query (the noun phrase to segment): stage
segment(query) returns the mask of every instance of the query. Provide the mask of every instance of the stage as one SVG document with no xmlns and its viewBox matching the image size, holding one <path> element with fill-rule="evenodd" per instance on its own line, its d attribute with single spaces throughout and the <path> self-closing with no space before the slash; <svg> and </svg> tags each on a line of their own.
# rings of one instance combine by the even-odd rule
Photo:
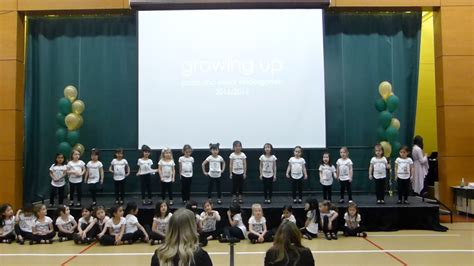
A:
<svg viewBox="0 0 474 266">
<path fill-rule="evenodd" d="M 444 231 L 447 229 L 439 223 L 439 205 L 424 202 L 418 197 L 409 197 L 410 205 L 400 205 L 396 204 L 397 198 L 396 196 L 391 197 L 387 196 L 384 205 L 378 205 L 376 204 L 374 195 L 354 195 L 354 201 L 358 204 L 364 230 L 371 231 L 393 231 L 405 229 L 410 229 Z M 304 200 L 311 196 L 303 197 L 303 204 L 293 204 L 291 197 L 280 195 L 274 196 L 271 204 L 263 204 L 263 196 L 249 195 L 244 198 L 244 203 L 241 205 L 245 224 L 251 215 L 251 205 L 254 203 L 260 203 L 264 210 L 264 214 L 267 220 L 267 225 L 270 229 L 277 227 L 279 223 L 283 205 L 291 204 L 293 207 L 298 226 L 303 226 L 305 217 L 304 206 Z M 141 223 L 150 225 L 154 214 L 155 204 L 162 199 L 154 197 L 152 205 L 142 205 L 139 195 L 130 196 L 125 199 L 125 204 L 130 201 L 134 201 L 138 203 L 140 208 L 138 216 Z M 229 196 L 223 197 L 223 204 L 219 205 L 215 202 L 214 209 L 218 210 L 222 218 L 220 225 L 222 227 L 228 225 L 226 212 L 233 199 Z M 347 202 L 345 203 L 334 203 L 339 211 L 339 225 L 343 225 L 343 216 L 346 210 Z M 113 197 L 102 198 L 98 197 L 98 204 L 108 207 L 114 205 L 114 201 Z M 195 196 L 191 199 L 198 202 L 199 210 L 199 214 L 202 209 L 202 204 L 207 198 L 203 196 Z M 174 205 L 170 207 L 173 210 L 184 206 L 180 198 L 176 197 L 174 200 Z M 71 214 L 77 219 L 80 215 L 80 208 L 71 207 Z M 92 201 L 88 198 L 84 198 L 82 202 L 83 206 L 88 206 Z M 48 215 L 55 217 L 55 208 L 48 208 Z M 319 193 L 316 199 L 321 200 Z M 332 200 L 338 200 L 337 196 Z"/>
</svg>

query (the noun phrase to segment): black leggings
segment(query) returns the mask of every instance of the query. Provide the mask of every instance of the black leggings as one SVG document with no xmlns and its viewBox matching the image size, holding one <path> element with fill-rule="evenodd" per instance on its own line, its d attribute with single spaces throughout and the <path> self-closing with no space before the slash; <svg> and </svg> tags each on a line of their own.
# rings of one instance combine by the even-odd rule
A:
<svg viewBox="0 0 474 266">
<path fill-rule="evenodd" d="M 54 200 L 56 196 L 56 193 L 58 196 L 58 203 L 59 205 L 63 204 L 64 198 L 64 186 L 60 187 L 51 186 L 50 199 L 50 204 L 54 204 Z"/>
<path fill-rule="evenodd" d="M 96 237 L 100 232 L 99 233 L 100 229 L 99 227 L 96 223 L 86 234 L 86 237 L 91 239 L 96 238 Z M 85 231 L 88 226 L 88 224 L 82 224 L 81 226 L 81 230 Z M 74 239 L 79 239 L 80 237 L 78 233 L 74 234 Z"/>
<path fill-rule="evenodd" d="M 218 178 L 209 177 L 208 190 L 208 197 L 209 199 L 212 198 L 212 189 L 214 185 L 215 184 L 217 191 L 218 199 L 221 199 L 221 179 L 220 177 Z"/>
<path fill-rule="evenodd" d="M 8 240 L 13 241 L 16 239 L 16 236 L 14 231 L 13 231 L 8 234 L 2 237 L 1 235 L 0 238 L 0 243 L 4 241 L 4 240 Z"/>
<path fill-rule="evenodd" d="M 385 192 L 385 184 L 386 178 L 382 178 L 380 179 L 375 179 L 375 183 L 376 197 L 377 200 L 384 200 Z"/>
<path fill-rule="evenodd" d="M 21 236 L 24 238 L 22 239 L 29 240 L 33 240 L 33 234 L 30 232 L 28 232 L 21 230 L 18 224 L 16 224 L 15 227 L 15 232 L 17 236 Z"/>
<path fill-rule="evenodd" d="M 181 176 L 181 184 L 182 200 L 185 201 L 189 201 L 190 199 L 191 188 L 192 178 L 185 177 Z"/>
<path fill-rule="evenodd" d="M 308 235 L 312 237 L 313 238 L 315 238 L 319 235 L 310 232 L 305 228 L 303 228 L 300 230 L 303 235 Z"/>
<path fill-rule="evenodd" d="M 332 199 L 332 185 L 322 185 L 323 193 L 323 198 L 324 200 L 328 200 L 331 201 Z"/>
<path fill-rule="evenodd" d="M 266 199 L 270 199 L 272 198 L 273 190 L 273 177 L 268 178 L 266 177 L 262 177 L 264 192 L 264 198 Z"/>
<path fill-rule="evenodd" d="M 67 240 L 72 240 L 74 238 L 75 234 L 76 233 L 66 233 L 59 231 L 58 232 L 58 237 L 61 237 L 69 239 Z"/>
<path fill-rule="evenodd" d="M 232 173 L 232 195 L 239 196 L 241 196 L 243 193 L 243 185 L 244 181 L 243 174 L 238 174 Z"/>
<path fill-rule="evenodd" d="M 353 229 L 349 228 L 346 225 L 344 228 L 344 234 L 347 236 L 358 236 L 358 234 L 363 232 L 361 228 L 360 227 L 354 228 Z"/>
<path fill-rule="evenodd" d="M 33 234 L 33 238 L 32 240 L 36 242 L 40 242 L 42 240 L 51 240 L 55 237 L 56 233 L 54 231 L 45 235 L 37 235 Z"/>
<path fill-rule="evenodd" d="M 302 178 L 298 179 L 293 179 L 292 177 L 292 195 L 293 199 L 296 199 L 297 195 L 297 191 L 298 191 L 299 199 L 302 199 L 303 195 L 303 191 L 302 186 L 303 180 Z"/>
<path fill-rule="evenodd" d="M 77 196 L 78 202 L 81 202 L 82 196 L 82 182 L 80 183 L 70 183 L 70 200 L 73 201 L 74 201 L 74 194 L 77 190 Z"/>
<path fill-rule="evenodd" d="M 125 179 L 118 181 L 114 181 L 115 195 L 115 201 L 124 200 L 125 194 L 124 187 L 125 189 Z"/>
<path fill-rule="evenodd" d="M 115 237 L 114 235 L 106 234 L 102 236 L 102 237 L 99 241 L 101 245 L 109 246 L 111 245 L 115 245 Z M 121 241 L 124 241 L 124 238 L 123 235 Z"/>
<path fill-rule="evenodd" d="M 166 192 L 168 192 L 169 199 L 172 200 L 173 200 L 173 195 L 172 182 L 161 182 L 161 192 L 162 200 L 164 201 L 166 198 Z"/>
<path fill-rule="evenodd" d="M 347 193 L 350 201 L 351 199 L 352 201 L 352 195 L 351 182 L 348 180 L 344 181 L 340 181 L 340 195 L 341 199 L 344 199 L 344 193 L 347 189 Z"/>
<path fill-rule="evenodd" d="M 264 242 L 271 242 L 273 241 L 272 236 L 272 235 L 268 230 L 264 235 Z M 249 240 L 257 240 L 259 236 L 252 233 L 248 233 L 248 236 Z"/>
<path fill-rule="evenodd" d="M 143 201 L 146 197 L 146 191 L 148 196 L 147 198 L 150 199 L 152 198 L 151 181 L 151 174 L 145 174 L 140 176 L 141 182 L 141 191 L 142 199 Z"/>
<path fill-rule="evenodd" d="M 145 228 L 149 236 L 150 240 L 155 240 L 153 241 L 159 240 L 163 241 L 165 238 L 165 236 L 157 233 L 152 230 L 147 224 L 145 227 Z"/>
<path fill-rule="evenodd" d="M 89 183 L 91 184 L 87 184 L 90 194 L 91 193 L 93 203 L 94 202 L 96 202 L 97 187 L 97 183 Z"/>
<path fill-rule="evenodd" d="M 398 200 L 402 201 L 402 197 L 405 202 L 408 198 L 409 191 L 410 187 L 410 179 L 403 179 L 397 178 L 398 190 Z"/>
<path fill-rule="evenodd" d="M 144 234 L 141 230 L 138 230 L 133 233 L 128 233 L 123 235 L 122 240 L 125 241 L 129 241 L 136 242 L 136 241 L 145 239 L 145 235 Z"/>
<path fill-rule="evenodd" d="M 228 239 L 235 238 L 242 240 L 246 238 L 245 237 L 244 234 L 240 228 L 236 227 L 229 226 L 225 228 L 224 227 L 223 233 Z"/>
<path fill-rule="evenodd" d="M 328 216 L 324 216 L 322 222 L 322 228 L 324 233 L 337 233 L 337 219 L 334 219 L 332 222 L 332 229 L 329 229 L 328 226 L 329 222 L 329 218 Z"/>
</svg>

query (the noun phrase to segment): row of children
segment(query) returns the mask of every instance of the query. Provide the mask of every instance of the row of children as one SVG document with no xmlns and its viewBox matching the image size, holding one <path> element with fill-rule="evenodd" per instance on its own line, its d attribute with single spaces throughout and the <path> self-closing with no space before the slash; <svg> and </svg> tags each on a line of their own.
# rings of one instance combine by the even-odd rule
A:
<svg viewBox="0 0 474 266">
<path fill-rule="evenodd" d="M 164 242 L 169 221 L 172 215 L 167 203 L 163 201 L 156 205 L 152 226 L 142 226 L 137 219 L 138 209 L 137 204 L 133 202 L 127 204 L 125 210 L 119 205 L 110 208 L 110 219 L 102 205 L 94 208 L 82 208 L 81 216 L 77 221 L 70 213 L 69 206 L 61 206 L 57 208 L 57 216 L 55 222 L 47 214 L 46 206 L 42 204 L 20 210 L 15 215 L 12 206 L 6 204 L 0 205 L 0 243 L 11 243 L 15 240 L 22 245 L 27 241 L 31 244 L 51 244 L 57 233 L 59 242 L 73 240 L 77 244 L 90 243 L 97 240 L 103 245 L 112 245 L 131 244 L 138 241 L 148 242 L 153 245 Z M 212 201 L 206 201 L 203 205 L 203 211 L 199 215 L 197 211 L 198 207 L 196 202 L 190 201 L 186 207 L 195 213 L 199 240 L 202 245 L 206 245 L 209 240 L 217 239 L 222 242 L 243 240 L 247 237 L 253 243 L 271 242 L 276 229 L 269 230 L 260 204 L 252 204 L 252 214 L 248 222 L 248 230 L 243 221 L 241 209 L 239 203 L 233 203 L 227 212 L 228 224 L 222 229 L 217 226 L 221 218 L 220 213 L 213 209 Z M 331 206 L 330 201 L 324 201 L 320 203 L 314 199 L 308 199 L 305 204 L 306 218 L 304 225 L 301 230 L 305 238 L 310 239 L 317 237 L 320 227 L 328 240 L 337 239 L 337 212 Z M 349 203 L 345 217 L 344 234 L 348 236 L 365 236 L 360 227 L 361 218 L 355 203 Z M 281 222 L 286 220 L 297 224 L 291 205 L 285 205 L 281 217 Z"/>
<path fill-rule="evenodd" d="M 71 155 L 71 159 L 66 165 L 64 155 L 57 154 L 55 162 L 50 169 L 51 183 L 52 187 L 50 200 L 50 204 L 54 205 L 55 194 L 59 194 L 59 204 L 63 204 L 65 179 L 67 175 L 70 186 L 70 206 L 74 206 L 74 194 L 77 193 L 78 200 L 75 206 L 81 207 L 83 175 L 90 190 L 94 207 L 96 203 L 96 195 L 98 183 L 103 184 L 104 178 L 103 164 L 99 160 L 99 152 L 96 148 L 91 150 L 91 159 L 86 165 L 80 158 L 80 153 L 74 150 Z M 161 184 L 162 199 L 165 200 L 168 193 L 169 204 L 173 206 L 173 191 L 172 184 L 175 180 L 175 165 L 171 149 L 167 148 L 162 150 L 157 170 L 152 168 L 153 162 L 150 158 L 151 149 L 144 144 L 141 149 L 142 156 L 138 160 L 137 164 L 139 168 L 137 174 L 140 178 L 143 204 L 151 204 L 152 193 L 151 184 L 152 175 L 159 173 Z M 329 152 L 323 153 L 319 170 L 319 179 L 323 189 L 323 199 L 332 200 L 332 187 L 334 178 L 340 181 L 340 203 L 344 203 L 344 194 L 347 190 L 349 202 L 352 202 L 352 192 L 353 166 L 347 147 L 341 147 L 340 156 L 336 163 L 336 167 L 332 164 Z M 217 203 L 222 205 L 221 176 L 226 166 L 225 161 L 219 154 L 219 143 L 210 144 L 211 153 L 202 164 L 203 175 L 209 176 L 208 183 L 208 197 L 211 201 L 213 186 L 217 191 Z M 230 156 L 230 177 L 232 181 L 232 188 L 233 202 L 243 203 L 243 185 L 247 175 L 247 167 L 246 156 L 242 151 L 242 143 L 236 140 L 233 144 L 233 152 Z M 302 203 L 303 185 L 303 179 L 307 179 L 306 161 L 302 156 L 302 149 L 299 145 L 294 148 L 294 156 L 290 158 L 286 173 L 286 177 L 291 179 L 293 203 Z M 263 153 L 260 157 L 259 178 L 263 181 L 264 195 L 264 203 L 271 203 L 273 188 L 273 183 L 277 180 L 276 157 L 273 153 L 273 146 L 269 143 L 265 143 Z M 391 167 L 384 155 L 383 147 L 378 143 L 374 149 L 374 157 L 370 160 L 369 179 L 375 179 L 377 204 L 383 204 L 386 185 L 387 172 Z M 405 146 L 399 150 L 400 157 L 395 160 L 395 170 L 398 183 L 399 203 L 407 203 L 410 180 L 413 174 L 413 160 L 408 157 L 409 149 Z M 113 172 L 116 204 L 123 204 L 126 177 L 130 174 L 130 168 L 122 149 L 117 149 L 108 171 Z M 185 204 L 190 198 L 194 159 L 191 155 L 193 149 L 186 144 L 183 148 L 183 155 L 179 159 L 179 171 L 182 188 L 182 198 Z"/>
</svg>

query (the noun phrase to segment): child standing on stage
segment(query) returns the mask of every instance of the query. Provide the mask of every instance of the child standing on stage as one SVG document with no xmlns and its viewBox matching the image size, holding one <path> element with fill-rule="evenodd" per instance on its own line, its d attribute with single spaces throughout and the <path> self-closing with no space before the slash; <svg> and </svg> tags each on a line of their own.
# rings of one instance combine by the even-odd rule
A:
<svg viewBox="0 0 474 266">
<path fill-rule="evenodd" d="M 83 176 L 85 172 L 85 164 L 80 158 L 81 153 L 77 150 L 73 150 L 71 154 L 71 159 L 67 165 L 67 171 L 70 187 L 70 207 L 74 206 L 74 193 L 77 192 L 77 198 L 78 200 L 75 206 L 80 208 L 81 204 L 82 192 L 82 188 Z"/>
<path fill-rule="evenodd" d="M 375 179 L 376 191 L 376 196 L 377 204 L 385 204 L 384 198 L 385 194 L 385 187 L 386 181 L 387 171 L 390 167 L 387 160 L 384 156 L 384 151 L 382 145 L 376 143 L 374 150 L 375 156 L 371 158 L 369 169 L 369 180 Z"/>
<path fill-rule="evenodd" d="M 172 185 L 175 181 L 175 163 L 173 159 L 172 152 L 170 148 L 164 148 L 161 153 L 160 158 L 158 165 L 159 166 L 158 170 L 160 177 L 162 192 L 162 200 L 165 201 L 166 197 L 167 192 L 169 196 L 169 205 L 173 205 L 173 192 Z"/>
<path fill-rule="evenodd" d="M 28 205 L 23 208 L 24 209 L 19 209 L 16 214 L 16 219 L 15 232 L 17 236 L 17 240 L 19 244 L 23 245 L 26 239 L 30 241 L 33 240 L 33 236 L 32 231 L 36 221 L 36 217 L 34 214 L 34 209 L 32 205 Z"/>
<path fill-rule="evenodd" d="M 115 152 L 115 157 L 112 161 L 109 170 L 113 174 L 115 193 L 115 204 L 123 204 L 125 195 L 125 181 L 126 177 L 130 175 L 130 168 L 128 162 L 124 157 L 124 153 L 122 148 L 118 148 Z"/>
<path fill-rule="evenodd" d="M 259 157 L 260 163 L 259 167 L 260 173 L 260 178 L 263 182 L 264 194 L 264 203 L 269 204 L 271 203 L 273 188 L 273 184 L 276 180 L 277 166 L 276 161 L 277 159 L 275 155 L 273 155 L 273 147 L 271 143 L 266 143 L 263 149 L 264 153 Z"/>
<path fill-rule="evenodd" d="M 236 202 L 238 196 L 238 201 L 241 205 L 243 202 L 243 184 L 246 177 L 247 167 L 246 157 L 245 153 L 241 152 L 242 148 L 242 143 L 237 140 L 233 142 L 233 148 L 234 152 L 229 156 L 230 162 L 229 160 L 230 177 L 232 180 L 232 192 L 233 202 Z"/>
<path fill-rule="evenodd" d="M 53 207 L 54 205 L 54 200 L 57 193 L 58 197 L 58 203 L 59 205 L 63 204 L 64 198 L 64 188 L 66 183 L 65 178 L 67 174 L 67 167 L 65 164 L 65 156 L 61 153 L 57 153 L 56 155 L 54 164 L 49 168 L 49 174 L 51 178 L 51 185 L 50 202 L 50 206 Z"/>
<path fill-rule="evenodd" d="M 400 149 L 399 154 L 400 156 L 396 159 L 395 164 L 395 171 L 397 175 L 398 193 L 398 199 L 397 204 L 402 204 L 402 199 L 404 204 L 409 204 L 408 200 L 408 196 L 410 187 L 410 181 L 413 177 L 414 167 L 412 159 L 408 157 L 409 152 L 409 148 L 406 146 L 404 146 Z"/>
<path fill-rule="evenodd" d="M 345 224 L 344 229 L 344 235 L 347 236 L 353 236 L 366 237 L 367 235 L 366 233 L 361 230 L 360 224 L 361 220 L 361 216 L 359 212 L 357 204 L 353 203 L 349 203 L 347 209 L 347 211 L 344 215 Z"/>
<path fill-rule="evenodd" d="M 125 233 L 126 220 L 123 216 L 124 212 L 123 208 L 120 206 L 116 206 L 111 208 L 112 218 L 107 221 L 102 232 L 99 235 L 101 245 L 122 245 L 124 240 L 123 239 L 124 231 Z"/>
<path fill-rule="evenodd" d="M 306 180 L 308 176 L 307 174 L 306 165 L 305 159 L 301 157 L 302 155 L 302 150 L 301 146 L 296 146 L 294 149 L 294 156 L 289 159 L 288 167 L 286 173 L 287 178 L 291 177 L 292 181 L 292 191 L 293 203 L 302 203 L 302 190 L 303 192 L 302 185 L 302 179 Z M 297 199 L 297 190 L 299 197 Z"/>
<path fill-rule="evenodd" d="M 320 203 L 319 204 L 320 220 L 324 234 L 324 235 L 327 240 L 333 240 L 331 239 L 337 240 L 337 221 L 338 213 L 334 210 L 330 207 L 332 207 L 330 201 L 326 200 Z"/>
<path fill-rule="evenodd" d="M 4 204 L 0 205 L 0 243 L 5 243 L 9 244 L 13 242 L 16 238 L 15 233 L 15 217 L 13 209 L 11 205 L 9 204 Z"/>
<path fill-rule="evenodd" d="M 309 240 L 318 236 L 318 226 L 320 217 L 318 201 L 315 199 L 308 199 L 305 204 L 304 209 L 306 212 L 306 218 L 305 225 L 301 230 L 303 237 Z"/>
<path fill-rule="evenodd" d="M 86 171 L 85 180 L 89 188 L 92 198 L 92 206 L 98 205 L 97 204 L 96 195 L 98 182 L 99 183 L 100 181 L 100 185 L 103 185 L 104 174 L 103 165 L 99 160 L 99 150 L 98 150 L 94 148 L 91 150 L 91 160 L 87 163 L 86 167 Z"/>
<path fill-rule="evenodd" d="M 47 216 L 47 210 L 44 204 L 39 205 L 35 206 L 35 210 L 36 220 L 34 225 L 32 229 L 33 239 L 30 243 L 30 245 L 39 243 L 44 244 L 52 244 L 55 234 L 53 224 L 53 220 Z"/>
<path fill-rule="evenodd" d="M 352 202 L 352 191 L 351 186 L 353 175 L 353 165 L 352 160 L 348 158 L 349 154 L 347 147 L 342 147 L 340 150 L 340 157 L 336 163 L 337 167 L 336 172 L 336 177 L 340 182 L 340 198 L 339 203 L 344 203 L 344 193 L 347 189 L 348 196 L 349 198 L 349 202 Z"/>
<path fill-rule="evenodd" d="M 131 244 L 136 241 L 141 240 L 144 242 L 148 242 L 149 238 L 148 234 L 143 226 L 139 222 L 136 216 L 139 210 L 137 204 L 134 202 L 129 202 L 126 207 L 125 211 L 126 215 L 126 222 L 125 231 L 123 236 L 123 240 Z"/>
<path fill-rule="evenodd" d="M 58 229 L 58 234 L 59 242 L 61 242 L 74 239 L 73 238 L 77 227 L 77 222 L 76 222 L 74 217 L 70 214 L 70 208 L 64 205 L 63 206 L 59 206 L 57 210 L 57 214 L 56 225 Z"/>
<path fill-rule="evenodd" d="M 74 235 L 74 240 L 75 244 L 81 244 L 83 243 L 88 244 L 92 243 L 93 239 L 97 236 L 98 232 L 98 228 L 97 221 L 92 215 L 92 210 L 93 209 L 84 207 L 81 211 L 81 217 L 78 221 L 78 233 Z"/>
<path fill-rule="evenodd" d="M 213 210 L 213 206 L 211 200 L 210 202 L 209 200 L 204 202 L 203 207 L 204 211 L 200 214 L 200 219 L 201 223 L 202 231 L 200 234 L 200 239 L 205 238 L 208 240 L 216 239 L 219 234 L 218 230 L 217 229 L 217 222 L 220 222 L 221 218 L 221 217 L 218 211 Z"/>
<path fill-rule="evenodd" d="M 333 179 L 336 178 L 336 170 L 334 166 L 331 161 L 329 151 L 324 151 L 319 169 L 320 184 L 321 183 L 323 190 L 323 199 L 331 201 L 332 199 L 332 189 Z"/>
<path fill-rule="evenodd" d="M 263 210 L 260 204 L 252 204 L 252 215 L 248 221 L 249 227 L 248 239 L 254 244 L 256 243 L 271 242 L 272 238 L 271 233 L 267 229 L 266 220 L 263 214 Z"/>
<path fill-rule="evenodd" d="M 182 150 L 183 154 L 184 155 L 179 158 L 179 169 L 181 182 L 182 192 L 182 200 L 185 206 L 190 199 L 191 187 L 191 183 L 193 175 L 193 169 L 194 159 L 195 158 L 191 157 L 192 152 L 192 149 L 190 145 L 186 144 L 187 145 L 184 145 Z"/>
<path fill-rule="evenodd" d="M 137 164 L 139 167 L 137 174 L 140 178 L 141 182 L 141 191 L 142 201 L 143 205 L 148 205 L 152 204 L 151 178 L 152 174 L 154 174 L 158 170 L 152 169 L 153 162 L 150 158 L 151 150 L 149 146 L 143 145 L 141 148 L 141 156 L 138 160 Z"/>
<path fill-rule="evenodd" d="M 208 193 L 208 199 L 212 201 L 212 189 L 215 183 L 217 191 L 218 196 L 217 203 L 222 205 L 221 194 L 221 176 L 225 169 L 225 162 L 223 158 L 219 154 L 219 143 L 213 144 L 212 143 L 209 145 L 211 153 L 202 164 L 202 168 L 204 175 L 209 176 Z M 206 171 L 206 164 L 209 164 L 209 172 Z"/>
<path fill-rule="evenodd" d="M 169 210 L 168 204 L 164 201 L 163 201 L 156 204 L 152 227 L 151 231 L 149 232 L 150 240 L 150 244 L 153 245 L 160 244 L 164 241 L 168 227 L 169 221 L 172 215 Z"/>
</svg>

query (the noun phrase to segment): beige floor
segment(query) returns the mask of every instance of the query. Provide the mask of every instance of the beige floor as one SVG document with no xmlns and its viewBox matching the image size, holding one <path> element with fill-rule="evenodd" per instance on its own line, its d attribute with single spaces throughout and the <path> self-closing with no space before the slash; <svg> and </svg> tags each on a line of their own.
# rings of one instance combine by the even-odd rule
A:
<svg viewBox="0 0 474 266">
<path fill-rule="evenodd" d="M 380 232 L 369 233 L 368 239 L 358 238 L 347 238 L 341 237 L 336 241 L 330 241 L 319 239 L 304 242 L 313 252 L 317 265 L 381 265 L 385 266 L 394 265 L 474 265 L 474 223 L 445 224 L 451 229 L 447 232 L 419 231 Z M 123 265 L 148 265 L 155 247 L 145 244 L 135 244 L 131 246 L 103 247 L 97 244 L 89 247 L 85 246 L 77 246 L 70 242 L 49 245 L 21 246 L 17 244 L 8 245 L 4 244 L 0 245 L 0 265 Z M 269 248 L 271 244 L 263 244 L 253 245 L 246 242 L 236 245 L 236 265 L 252 266 L 257 265 L 263 265 L 264 252 Z M 205 249 L 209 252 L 215 265 L 229 265 L 228 245 L 212 241 Z"/>
</svg>

